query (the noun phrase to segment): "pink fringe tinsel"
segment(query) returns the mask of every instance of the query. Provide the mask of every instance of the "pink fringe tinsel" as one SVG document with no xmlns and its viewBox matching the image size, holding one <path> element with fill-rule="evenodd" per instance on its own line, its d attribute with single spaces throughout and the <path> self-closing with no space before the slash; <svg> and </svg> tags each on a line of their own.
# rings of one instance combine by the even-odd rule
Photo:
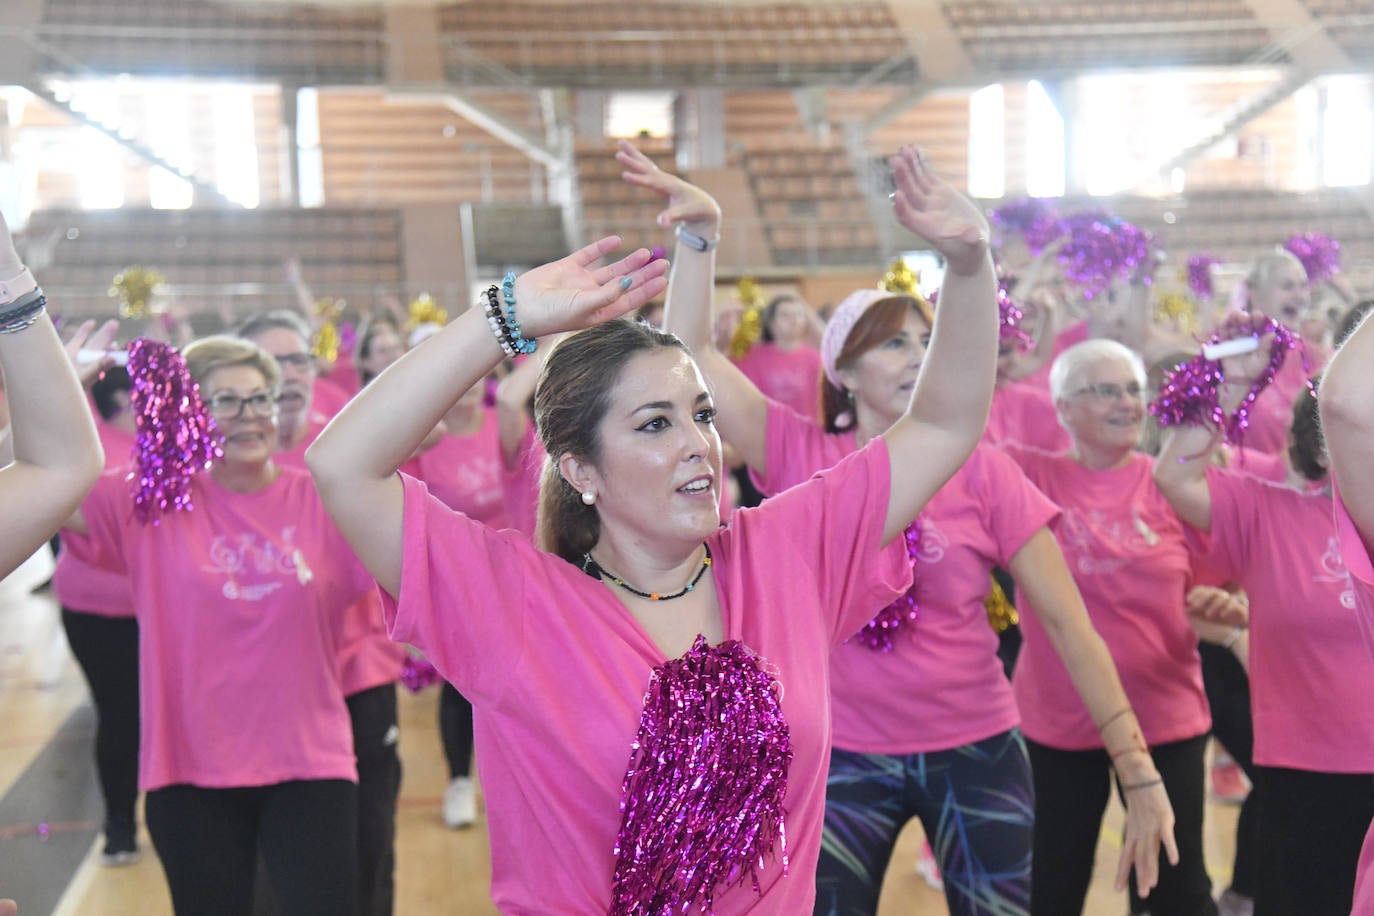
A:
<svg viewBox="0 0 1374 916">
<path fill-rule="evenodd" d="M 1046 200 L 1035 198 L 1026 198 L 1006 204 L 989 212 L 990 222 L 1003 234 L 1016 234 L 1023 237 L 1031 253 L 1036 256 L 1055 240 L 1064 234 L 1064 228 L 1054 207 Z"/>
<path fill-rule="evenodd" d="M 222 456 L 219 436 L 179 351 L 165 343 L 141 338 L 130 344 L 128 368 L 132 383 L 131 401 L 137 430 L 133 469 L 128 477 L 137 518 L 144 523 L 157 523 L 166 512 L 191 510 L 191 485 L 194 475 Z"/>
<path fill-rule="evenodd" d="M 1221 363 L 1199 355 L 1175 368 L 1166 375 L 1158 397 L 1149 405 L 1149 412 L 1156 417 L 1161 427 L 1209 425 L 1219 428 L 1229 444 L 1239 447 L 1249 423 L 1249 412 L 1258 396 L 1271 384 L 1292 350 L 1297 350 L 1306 368 L 1307 362 L 1301 338 L 1290 329 L 1274 319 L 1242 316 L 1231 320 L 1208 341 L 1214 343 L 1249 335 L 1259 338 L 1267 334 L 1273 334 L 1270 362 L 1255 380 L 1250 390 L 1235 411 L 1227 416 L 1220 406 L 1218 389 L 1224 378 Z"/>
<path fill-rule="evenodd" d="M 1339 242 L 1322 233 L 1315 232 L 1292 235 L 1282 246 L 1297 257 L 1302 263 L 1307 274 L 1310 285 L 1316 285 L 1329 279 L 1341 270 Z"/>
<path fill-rule="evenodd" d="M 1215 290 L 1211 270 L 1213 265 L 1221 263 L 1220 259 L 1203 254 L 1191 256 L 1187 263 L 1187 274 L 1188 286 L 1196 296 L 1203 300 L 1209 301 L 1215 296 Z"/>
<path fill-rule="evenodd" d="M 416 693 L 431 685 L 442 683 L 444 679 L 432 663 L 423 657 L 407 654 L 402 670 L 400 679 L 404 686 L 412 693 Z"/>
<path fill-rule="evenodd" d="M 868 648 L 876 651 L 889 652 L 894 648 L 894 636 L 903 628 L 915 625 L 919 618 L 919 604 L 916 594 L 917 586 L 914 582 L 908 591 L 881 611 L 851 639 L 858 640 Z M 908 555 L 913 564 L 917 562 L 921 533 L 919 516 L 905 529 L 904 538 Z"/>
<path fill-rule="evenodd" d="M 1101 213 L 1084 213 L 1069 217 L 1064 222 L 1069 238 L 1059 252 L 1058 259 L 1067 278 L 1080 287 L 1085 298 L 1090 299 L 1108 289 L 1114 281 L 1128 279 L 1145 271 L 1144 282 L 1150 282 L 1148 272 L 1152 255 L 1150 233 L 1126 221 Z"/>
<path fill-rule="evenodd" d="M 753 652 L 736 640 L 711 648 L 700 635 L 691 649 L 681 658 L 668 661 L 652 672 L 622 789 L 622 819 L 617 838 L 611 916 L 685 913 L 694 908 L 710 914 L 717 891 L 750 880 L 756 893 L 761 892 L 758 874 L 776 851 L 784 876 L 788 868 L 783 804 L 792 756 L 789 728 L 779 704 L 779 685 Z"/>
</svg>

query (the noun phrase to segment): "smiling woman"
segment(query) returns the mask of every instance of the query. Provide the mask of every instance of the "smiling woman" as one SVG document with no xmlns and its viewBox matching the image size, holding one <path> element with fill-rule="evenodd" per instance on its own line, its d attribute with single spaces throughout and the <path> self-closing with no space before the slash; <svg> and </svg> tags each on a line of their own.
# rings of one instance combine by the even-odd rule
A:
<svg viewBox="0 0 1374 916">
<path fill-rule="evenodd" d="M 222 456 L 191 480 L 190 508 L 165 513 L 151 525 L 135 519 L 121 472 L 105 475 L 67 527 L 88 536 L 106 566 L 126 575 L 140 630 L 139 659 L 143 714 L 139 785 L 147 794 L 146 819 L 178 913 L 248 912 L 259 849 L 274 892 L 286 913 L 355 914 L 358 889 L 336 876 L 357 873 L 354 747 L 340 676 L 345 614 L 375 586 L 337 533 L 305 471 L 276 465 L 276 404 L 280 375 L 277 360 L 252 342 L 218 335 L 188 345 L 183 358 L 221 442 Z"/>
</svg>

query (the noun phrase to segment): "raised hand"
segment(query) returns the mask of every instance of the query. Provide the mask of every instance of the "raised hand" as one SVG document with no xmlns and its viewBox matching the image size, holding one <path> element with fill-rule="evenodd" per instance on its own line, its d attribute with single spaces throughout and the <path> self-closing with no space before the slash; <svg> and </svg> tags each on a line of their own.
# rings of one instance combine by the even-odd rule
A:
<svg viewBox="0 0 1374 916">
<path fill-rule="evenodd" d="M 517 277 L 514 287 L 518 320 L 526 337 L 583 329 L 632 312 L 665 291 L 668 263 L 666 259 L 650 260 L 650 252 L 641 248 L 615 263 L 599 268 L 592 266 L 603 256 L 621 245 L 620 237 L 610 235 L 566 257 L 533 269 Z"/>
<path fill-rule="evenodd" d="M 657 223 L 665 229 L 680 222 L 695 233 L 714 235 L 718 229 L 721 217 L 720 207 L 713 197 L 702 189 L 677 176 L 662 170 L 647 156 L 623 138 L 619 143 L 615 158 L 624 168 L 621 178 L 629 184 L 649 189 L 667 201 L 667 207 L 657 215 Z"/>
<path fill-rule="evenodd" d="M 119 328 L 118 322 L 112 319 L 104 322 L 98 330 L 93 331 L 96 322 L 88 320 L 80 325 L 67 341 L 64 348 L 75 369 L 83 387 L 89 389 L 105 370 L 116 364 L 109 351 Z"/>
<path fill-rule="evenodd" d="M 974 203 L 935 174 L 920 151 L 915 146 L 907 146 L 890 160 L 896 185 L 893 198 L 897 219 L 907 229 L 926 240 L 945 257 L 952 272 L 966 275 L 977 272 L 988 255 L 990 232 L 985 217 Z"/>
</svg>

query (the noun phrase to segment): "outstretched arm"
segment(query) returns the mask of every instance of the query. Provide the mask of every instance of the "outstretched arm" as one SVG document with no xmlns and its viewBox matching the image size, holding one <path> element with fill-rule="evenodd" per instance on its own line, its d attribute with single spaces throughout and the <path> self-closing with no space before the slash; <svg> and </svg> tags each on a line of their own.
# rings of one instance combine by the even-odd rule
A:
<svg viewBox="0 0 1374 916">
<path fill-rule="evenodd" d="M 481 308 L 470 308 L 438 333 L 402 357 L 353 399 L 306 452 L 306 459 L 328 511 L 370 573 L 392 596 L 398 593 L 401 578 L 403 489 L 395 472 L 463 393 L 493 370 L 504 356 Z M 607 237 L 571 255 L 523 274 L 514 283 L 518 318 L 526 337 L 537 337 L 586 327 L 629 313 L 663 291 L 665 262 L 651 262 L 644 248 L 609 266 L 594 268 L 595 261 L 621 244 L 617 237 Z"/>
<path fill-rule="evenodd" d="M 897 219 L 909 230 L 927 240 L 946 260 L 947 266 L 931 340 L 908 411 L 884 434 L 894 471 L 884 533 L 884 543 L 899 535 L 940 487 L 958 470 L 976 445 L 986 425 L 995 378 L 999 319 L 996 279 L 989 251 L 989 230 L 982 213 L 970 200 L 935 175 L 915 147 L 906 147 L 892 161 L 897 190 L 894 197 Z"/>
<path fill-rule="evenodd" d="M 32 281 L 17 256 L 9 230 L 0 216 L 0 279 L 15 291 L 0 308 L 0 316 L 10 311 L 12 333 L 0 333 L 0 368 L 3 372 L 10 416 L 13 461 L 0 470 L 0 505 L 5 506 L 6 528 L 0 538 L 0 577 L 6 575 L 44 542 L 72 515 L 103 469 L 103 455 L 80 382 L 49 318 L 43 313 L 28 327 L 19 328 L 15 303 L 23 304 Z"/>
<path fill-rule="evenodd" d="M 727 356 L 715 349 L 712 321 L 712 306 L 715 276 L 715 249 L 702 252 L 679 240 L 675 246 L 674 262 L 665 303 L 665 329 L 679 336 L 691 349 L 714 394 L 717 430 L 748 465 L 766 475 L 766 398 Z M 705 191 L 657 167 L 649 158 L 623 139 L 616 157 L 625 170 L 621 175 L 627 183 L 651 190 L 665 200 L 667 207 L 658 216 L 659 225 L 682 227 L 698 237 L 713 239 L 718 236 L 721 216 L 717 202 Z"/>
<path fill-rule="evenodd" d="M 1330 362 L 1323 376 L 1318 398 L 1322 423 L 1334 477 L 1340 490 L 1340 495 L 1367 548 L 1374 556 L 1374 321 L 1367 318 L 1347 340 Z"/>
<path fill-rule="evenodd" d="M 1095 722 L 1101 725 L 1104 744 L 1125 793 L 1127 820 L 1116 877 L 1117 890 L 1124 890 L 1130 869 L 1134 866 L 1141 895 L 1145 895 L 1158 882 L 1158 849 L 1162 845 L 1173 864 L 1179 860 L 1174 833 L 1175 815 L 1105 643 L 1093 628 L 1079 592 L 1056 540 L 1047 528 L 1041 528 L 1017 552 L 1008 563 L 1018 589 L 1035 606 L 1038 618 Z"/>
</svg>

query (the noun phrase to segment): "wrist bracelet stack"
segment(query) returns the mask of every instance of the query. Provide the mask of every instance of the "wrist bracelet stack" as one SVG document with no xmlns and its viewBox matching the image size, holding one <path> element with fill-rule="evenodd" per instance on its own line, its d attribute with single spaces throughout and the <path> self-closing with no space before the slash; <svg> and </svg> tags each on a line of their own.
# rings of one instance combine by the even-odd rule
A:
<svg viewBox="0 0 1374 916">
<path fill-rule="evenodd" d="M 507 356 L 512 357 L 518 354 L 528 354 L 534 352 L 537 347 L 537 340 L 533 338 L 524 338 L 514 312 L 516 303 L 513 287 L 516 278 L 513 272 L 504 276 L 500 289 L 494 284 L 486 290 L 487 304 L 485 312 L 489 324 L 498 342 Z M 504 298 L 505 308 L 500 304 Z"/>
<path fill-rule="evenodd" d="M 45 311 L 46 299 L 40 287 L 20 296 L 7 305 L 0 306 L 0 334 L 13 334 L 24 330 L 36 323 Z"/>
</svg>

